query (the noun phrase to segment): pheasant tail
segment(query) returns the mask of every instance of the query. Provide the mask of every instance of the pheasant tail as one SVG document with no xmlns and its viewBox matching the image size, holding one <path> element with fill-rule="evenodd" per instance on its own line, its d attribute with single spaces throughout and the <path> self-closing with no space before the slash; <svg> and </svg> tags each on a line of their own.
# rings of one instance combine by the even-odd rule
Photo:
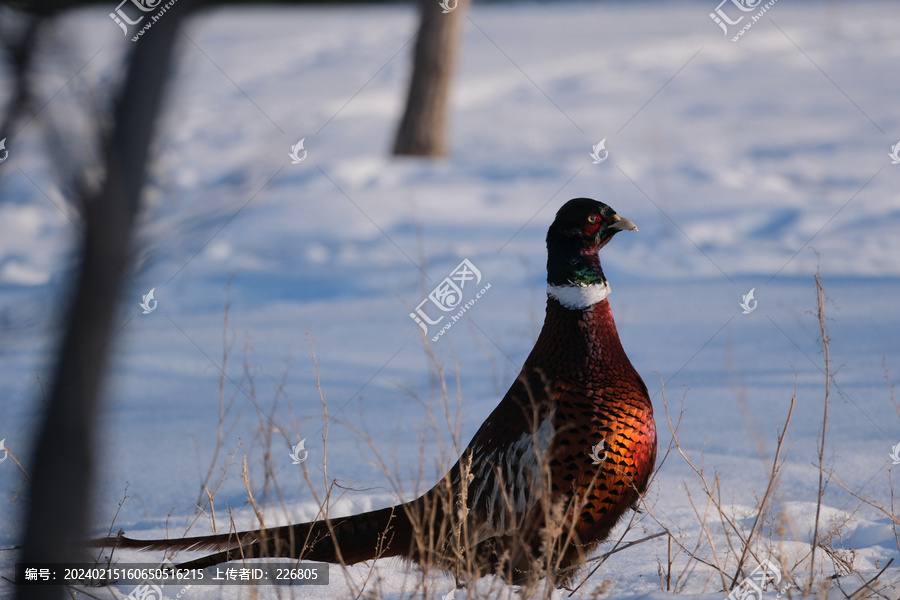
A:
<svg viewBox="0 0 900 600">
<path fill-rule="evenodd" d="M 265 558 L 288 557 L 311 561 L 349 564 L 379 558 L 406 554 L 412 543 L 412 530 L 406 504 L 352 516 L 259 530 L 177 539 L 137 540 L 121 536 L 92 540 L 89 544 L 95 547 L 111 547 L 150 551 L 216 551 L 220 552 L 178 565 L 185 568 L 202 568 L 224 562 L 246 558 Z"/>
</svg>

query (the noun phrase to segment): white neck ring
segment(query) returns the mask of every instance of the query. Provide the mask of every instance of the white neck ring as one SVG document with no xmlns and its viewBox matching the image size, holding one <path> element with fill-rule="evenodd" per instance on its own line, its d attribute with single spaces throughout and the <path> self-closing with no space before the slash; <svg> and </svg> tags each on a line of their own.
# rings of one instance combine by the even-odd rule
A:
<svg viewBox="0 0 900 600">
<path fill-rule="evenodd" d="M 586 285 L 573 284 L 559 285 L 547 285 L 547 294 L 561 303 L 564 307 L 575 310 L 583 310 L 589 308 L 607 298 L 611 290 L 608 282 L 599 283 Z"/>
</svg>

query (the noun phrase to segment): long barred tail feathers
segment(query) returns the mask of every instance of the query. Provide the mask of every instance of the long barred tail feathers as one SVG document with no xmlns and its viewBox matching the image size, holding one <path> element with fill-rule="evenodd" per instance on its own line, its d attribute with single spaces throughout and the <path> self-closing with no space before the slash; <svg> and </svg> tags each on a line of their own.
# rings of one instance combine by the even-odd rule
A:
<svg viewBox="0 0 900 600">
<path fill-rule="evenodd" d="M 88 542 L 89 547 L 105 547 L 151 551 L 183 551 L 187 552 L 210 551 L 216 554 L 178 565 L 190 568 L 202 568 L 223 562 L 245 558 L 286 557 L 313 561 L 350 564 L 376 558 L 409 554 L 412 543 L 412 528 L 405 507 L 401 505 L 342 518 L 257 530 L 175 539 L 139 540 L 122 536 L 95 539 Z"/>
</svg>

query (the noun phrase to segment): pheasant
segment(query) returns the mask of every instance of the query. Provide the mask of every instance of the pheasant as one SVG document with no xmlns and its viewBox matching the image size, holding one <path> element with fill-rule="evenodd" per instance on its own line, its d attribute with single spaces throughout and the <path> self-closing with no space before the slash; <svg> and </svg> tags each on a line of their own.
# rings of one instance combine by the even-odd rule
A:
<svg viewBox="0 0 900 600">
<path fill-rule="evenodd" d="M 547 234 L 547 310 L 542 330 L 516 381 L 474 436 L 457 463 L 431 490 L 408 503 L 356 515 L 260 530 L 179 539 L 137 540 L 122 537 L 94 540 L 90 545 L 152 550 L 219 551 L 180 566 L 196 569 L 241 558 L 279 557 L 347 564 L 383 557 L 403 557 L 426 567 L 433 566 L 470 578 L 496 573 L 514 584 L 545 578 L 564 586 L 591 550 L 604 540 L 623 515 L 636 504 L 647 485 L 656 459 L 656 433 L 652 405 L 645 385 L 623 350 L 607 297 L 611 290 L 602 270 L 598 253 L 617 232 L 638 228 L 602 202 L 580 197 L 562 205 Z"/>
</svg>

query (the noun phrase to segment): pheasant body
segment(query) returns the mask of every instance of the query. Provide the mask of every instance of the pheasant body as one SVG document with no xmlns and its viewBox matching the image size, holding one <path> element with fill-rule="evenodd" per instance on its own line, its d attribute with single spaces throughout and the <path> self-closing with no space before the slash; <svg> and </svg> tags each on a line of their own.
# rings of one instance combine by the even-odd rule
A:
<svg viewBox="0 0 900 600">
<path fill-rule="evenodd" d="M 184 566 L 201 567 L 239 558 L 280 556 L 349 564 L 378 557 L 403 556 L 425 566 L 435 566 L 471 577 L 495 572 L 513 583 L 546 576 L 562 584 L 589 552 L 605 538 L 628 509 L 634 506 L 647 486 L 655 462 L 657 438 L 649 392 L 621 346 L 607 296 L 609 289 L 597 253 L 619 231 L 637 228 L 600 202 L 580 197 L 562 206 L 548 234 L 548 299 L 544 326 L 516 381 L 476 433 L 455 466 L 429 492 L 406 504 L 353 516 L 263 530 L 176 540 L 133 540 L 126 538 L 95 540 L 92 544 L 149 549 L 222 550 Z"/>
<path fill-rule="evenodd" d="M 545 326 L 518 379 L 505 398 L 476 433 L 462 459 L 448 474 L 453 488 L 460 487 L 462 464 L 470 454 L 472 480 L 468 487 L 470 522 L 481 523 L 485 534 L 474 537 L 490 553 L 488 564 L 500 563 L 495 547 L 512 554 L 507 570 L 522 574 L 546 552 L 544 533 L 554 505 L 565 512 L 555 518 L 568 543 L 553 549 L 550 568 L 558 570 L 578 561 L 606 536 L 646 487 L 655 460 L 656 434 L 647 390 L 622 349 L 606 299 L 584 311 L 567 309 L 550 297 Z M 599 444 L 604 454 L 599 462 L 591 456 Z M 431 493 L 439 493 L 440 483 Z"/>
</svg>

